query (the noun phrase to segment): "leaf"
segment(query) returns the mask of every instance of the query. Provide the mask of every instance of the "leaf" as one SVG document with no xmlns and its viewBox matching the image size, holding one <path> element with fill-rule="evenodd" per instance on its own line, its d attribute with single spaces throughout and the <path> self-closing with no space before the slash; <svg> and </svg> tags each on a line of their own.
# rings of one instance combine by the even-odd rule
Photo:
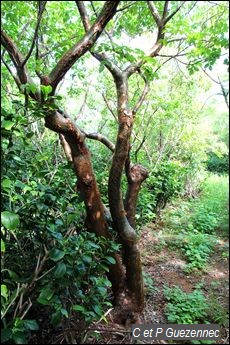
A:
<svg viewBox="0 0 230 345">
<path fill-rule="evenodd" d="M 52 86 L 48 85 L 47 86 L 43 85 L 41 85 L 41 91 L 44 96 L 45 100 L 49 97 L 48 96 L 52 91 Z"/>
<path fill-rule="evenodd" d="M 91 241 L 87 241 L 87 244 L 91 247 L 96 249 L 100 249 L 100 246 L 97 244 Z"/>
<path fill-rule="evenodd" d="M 101 63 L 99 69 L 99 73 L 100 73 L 104 70 L 105 66 L 103 63 Z"/>
<path fill-rule="evenodd" d="M 1 186 L 5 189 L 7 189 L 11 187 L 11 180 L 7 179 L 4 179 L 1 184 Z"/>
<path fill-rule="evenodd" d="M 95 311 L 97 315 L 101 316 L 102 314 L 102 309 L 97 305 L 93 305 L 92 307 L 94 311 Z"/>
<path fill-rule="evenodd" d="M 54 272 L 54 276 L 57 278 L 59 278 L 63 277 L 66 272 L 66 265 L 63 263 L 58 263 L 58 264 Z"/>
<path fill-rule="evenodd" d="M 26 186 L 25 184 L 18 180 L 17 179 L 14 185 L 17 187 L 24 189 Z"/>
<path fill-rule="evenodd" d="M 67 319 L 68 317 L 68 311 L 66 309 L 62 308 L 60 310 L 62 315 L 64 315 Z"/>
<path fill-rule="evenodd" d="M 8 297 L 8 290 L 6 285 L 5 284 L 1 284 L 1 296 L 5 298 L 7 301 Z"/>
<path fill-rule="evenodd" d="M 92 258 L 91 257 L 87 255 L 83 255 L 82 258 L 83 261 L 87 263 L 88 263 L 92 262 Z"/>
<path fill-rule="evenodd" d="M 55 312 L 54 312 L 51 317 L 51 323 L 55 326 L 56 326 L 61 322 L 62 314 L 60 310 L 59 310 Z"/>
<path fill-rule="evenodd" d="M 12 338 L 16 344 L 28 344 L 26 337 L 24 332 L 15 332 L 12 337 Z"/>
<path fill-rule="evenodd" d="M 109 263 L 113 264 L 117 263 L 116 262 L 114 258 L 110 256 L 106 256 L 105 258 Z"/>
<path fill-rule="evenodd" d="M 65 255 L 64 251 L 62 251 L 58 249 L 55 249 L 55 248 L 50 251 L 50 256 L 51 260 L 56 261 L 54 262 L 58 261 L 64 257 Z"/>
<path fill-rule="evenodd" d="M 7 211 L 3 211 L 1 214 L 1 220 L 3 225 L 9 230 L 13 230 L 17 228 L 19 224 L 19 216 L 16 214 L 12 212 Z"/>
<path fill-rule="evenodd" d="M 48 286 L 46 286 L 46 287 L 42 289 L 37 300 L 40 303 L 44 305 L 49 305 L 49 302 L 52 298 L 54 294 L 54 291 Z"/>
<path fill-rule="evenodd" d="M 5 244 L 3 240 L 1 238 L 1 252 L 4 253 L 5 251 Z"/>
<path fill-rule="evenodd" d="M 2 329 L 1 332 L 1 343 L 3 343 L 11 339 L 12 335 L 12 330 L 8 328 L 4 328 L 6 329 Z"/>
<path fill-rule="evenodd" d="M 85 312 L 86 310 L 83 306 L 79 305 L 73 305 L 72 309 L 76 311 L 78 311 Z"/>
<path fill-rule="evenodd" d="M 36 320 L 24 320 L 24 325 L 26 329 L 35 331 L 38 330 L 39 330 L 39 326 Z"/>
<path fill-rule="evenodd" d="M 11 130 L 11 129 L 14 125 L 15 123 L 9 120 L 4 120 L 2 123 L 2 128 L 6 129 L 7 130 Z"/>
</svg>

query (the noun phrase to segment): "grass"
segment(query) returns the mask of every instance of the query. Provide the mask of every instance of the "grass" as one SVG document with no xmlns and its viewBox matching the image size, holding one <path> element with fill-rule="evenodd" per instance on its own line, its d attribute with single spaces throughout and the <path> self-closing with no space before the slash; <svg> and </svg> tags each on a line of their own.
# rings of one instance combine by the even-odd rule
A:
<svg viewBox="0 0 230 345">
<path fill-rule="evenodd" d="M 228 236 L 228 226 L 229 185 L 228 176 L 223 176 L 210 174 L 201 185 L 201 191 L 198 198 L 189 200 L 177 199 L 162 212 L 162 219 L 165 227 L 158 233 L 161 240 L 156 247 L 156 251 L 164 246 L 171 250 L 179 250 L 187 262 L 184 271 L 186 273 L 204 272 L 209 266 L 209 259 L 212 253 L 217 250 L 224 261 L 229 259 L 228 248 L 226 244 L 226 238 Z M 224 303 L 219 294 L 221 285 L 215 289 L 213 288 L 204 289 L 205 293 L 195 287 L 193 292 L 189 294 L 184 292 L 177 286 L 173 288 L 165 288 L 164 293 L 165 297 L 168 302 L 165 311 L 167 319 L 170 323 L 189 323 L 204 322 L 217 323 L 226 326 L 228 322 L 228 312 Z M 213 280 L 213 286 L 223 283 Z M 216 246 L 218 243 L 225 243 L 222 248 Z"/>
</svg>

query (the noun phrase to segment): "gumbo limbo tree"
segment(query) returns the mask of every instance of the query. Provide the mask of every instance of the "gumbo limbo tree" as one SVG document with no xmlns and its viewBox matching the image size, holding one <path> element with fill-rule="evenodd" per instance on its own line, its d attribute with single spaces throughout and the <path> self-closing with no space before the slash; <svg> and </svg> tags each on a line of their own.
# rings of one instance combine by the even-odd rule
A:
<svg viewBox="0 0 230 345">
<path fill-rule="evenodd" d="M 192 73 L 200 68 L 211 69 L 216 60 L 221 56 L 222 48 L 228 47 L 225 35 L 227 6 L 227 2 L 161 1 L 107 1 L 103 2 L 63 1 L 59 2 L 47 1 L 3 2 L 3 9 L 1 39 L 3 49 L 1 57 L 3 65 L 11 76 L 25 99 L 25 116 L 28 107 L 34 107 L 42 115 L 46 127 L 58 134 L 68 160 L 72 161 L 77 180 L 77 189 L 84 202 L 87 216 L 86 223 L 88 230 L 109 239 L 111 235 L 108 229 L 108 219 L 112 220 L 112 225 L 121 244 L 121 255 L 114 255 L 115 264 L 111 264 L 108 276 L 111 282 L 116 303 L 131 311 L 138 312 L 142 310 L 144 305 L 143 280 L 138 240 L 135 230 L 135 213 L 139 190 L 143 182 L 148 176 L 148 171 L 140 164 L 131 162 L 132 140 L 132 131 L 139 110 L 144 104 L 150 82 L 154 83 L 158 71 L 170 60 L 174 59 L 183 65 Z M 117 138 L 115 144 L 101 133 L 86 133 L 60 106 L 58 98 L 58 88 L 68 72 L 78 74 L 78 63 L 87 52 L 89 59 L 100 61 L 100 68 L 106 70 L 112 77 L 116 91 L 117 111 L 116 117 L 117 125 Z M 85 142 L 87 138 L 100 141 L 112 151 L 112 160 L 108 183 L 109 210 L 104 206 L 93 170 L 90 153 Z M 135 75 L 143 89 L 137 88 L 137 97 L 131 105 L 129 83 Z M 137 37 L 149 42 L 149 51 L 130 47 L 129 40 Z M 121 182 L 124 173 L 127 180 L 127 191 L 125 196 L 122 195 Z"/>
</svg>

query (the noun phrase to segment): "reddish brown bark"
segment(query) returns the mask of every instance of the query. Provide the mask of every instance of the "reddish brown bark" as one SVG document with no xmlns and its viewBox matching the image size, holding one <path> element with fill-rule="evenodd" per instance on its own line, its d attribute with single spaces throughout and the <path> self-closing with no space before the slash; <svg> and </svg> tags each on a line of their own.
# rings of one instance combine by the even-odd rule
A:
<svg viewBox="0 0 230 345">
<path fill-rule="evenodd" d="M 110 209 L 115 229 L 120 236 L 122 244 L 124 263 L 126 267 L 126 282 L 129 295 L 131 299 L 130 311 L 135 312 L 143 310 L 144 304 L 144 300 L 143 281 L 140 254 L 137 244 L 137 237 L 135 231 L 128 221 L 123 201 L 121 189 L 121 180 L 126 161 L 129 154 L 130 144 L 130 139 L 134 118 L 134 113 L 127 108 L 128 95 L 127 84 L 127 80 L 126 76 L 123 75 L 119 76 L 115 76 L 115 80 L 117 89 L 118 103 L 118 117 L 119 125 L 118 132 L 114 154 L 110 171 L 108 188 L 109 202 Z"/>
<path fill-rule="evenodd" d="M 101 199 L 94 173 L 91 162 L 91 156 L 85 144 L 85 135 L 80 130 L 80 129 L 73 124 L 70 119 L 65 119 L 57 113 L 54 113 L 46 118 L 46 126 L 54 131 L 62 132 L 71 150 L 71 154 L 75 173 L 77 177 L 77 186 L 85 205 L 87 216 L 86 222 L 88 230 L 93 232 L 98 235 L 110 239 L 110 235 L 104 214 L 104 206 Z M 109 265 L 109 270 L 108 277 L 112 284 L 112 288 L 115 296 L 120 292 L 123 284 L 123 277 L 124 275 L 122 265 L 119 256 L 115 255 L 114 257 L 117 262 L 113 265 Z"/>
</svg>

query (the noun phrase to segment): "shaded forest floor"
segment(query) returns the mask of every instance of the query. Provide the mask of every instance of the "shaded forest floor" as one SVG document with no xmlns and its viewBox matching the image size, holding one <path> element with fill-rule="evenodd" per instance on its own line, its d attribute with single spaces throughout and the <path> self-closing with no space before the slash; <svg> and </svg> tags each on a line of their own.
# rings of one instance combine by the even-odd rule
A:
<svg viewBox="0 0 230 345">
<path fill-rule="evenodd" d="M 145 308 L 140 318 L 140 323 L 147 323 L 151 324 L 160 323 L 160 324 L 169 323 L 165 314 L 165 309 L 167 301 L 164 295 L 164 286 L 172 287 L 176 286 L 180 287 L 183 292 L 190 293 L 196 288 L 197 284 L 201 287 L 201 291 L 213 306 L 211 305 L 210 313 L 207 317 L 210 323 L 214 323 L 212 312 L 215 313 L 218 309 L 221 327 L 221 339 L 217 342 L 220 344 L 228 343 L 228 336 L 229 332 L 228 327 L 229 293 L 229 271 L 228 256 L 222 254 L 228 252 L 229 243 L 227 238 L 219 238 L 212 254 L 209 259 L 205 269 L 201 270 L 195 270 L 189 273 L 184 272 L 186 261 L 180 251 L 167 245 L 167 239 L 162 241 L 163 237 L 162 232 L 164 225 L 162 221 L 158 223 L 151 223 L 147 225 L 142 229 L 140 243 L 145 280 L 146 297 Z M 97 344 L 140 344 L 145 342 L 139 342 L 132 340 L 130 331 L 131 326 L 122 327 L 114 322 L 112 309 L 107 315 L 107 323 L 101 322 L 94 325 L 97 330 L 92 333 L 86 331 L 85 338 L 86 343 Z M 160 341 L 154 341 L 151 343 L 169 343 L 162 340 Z M 174 241 L 171 237 L 170 241 Z"/>
</svg>

